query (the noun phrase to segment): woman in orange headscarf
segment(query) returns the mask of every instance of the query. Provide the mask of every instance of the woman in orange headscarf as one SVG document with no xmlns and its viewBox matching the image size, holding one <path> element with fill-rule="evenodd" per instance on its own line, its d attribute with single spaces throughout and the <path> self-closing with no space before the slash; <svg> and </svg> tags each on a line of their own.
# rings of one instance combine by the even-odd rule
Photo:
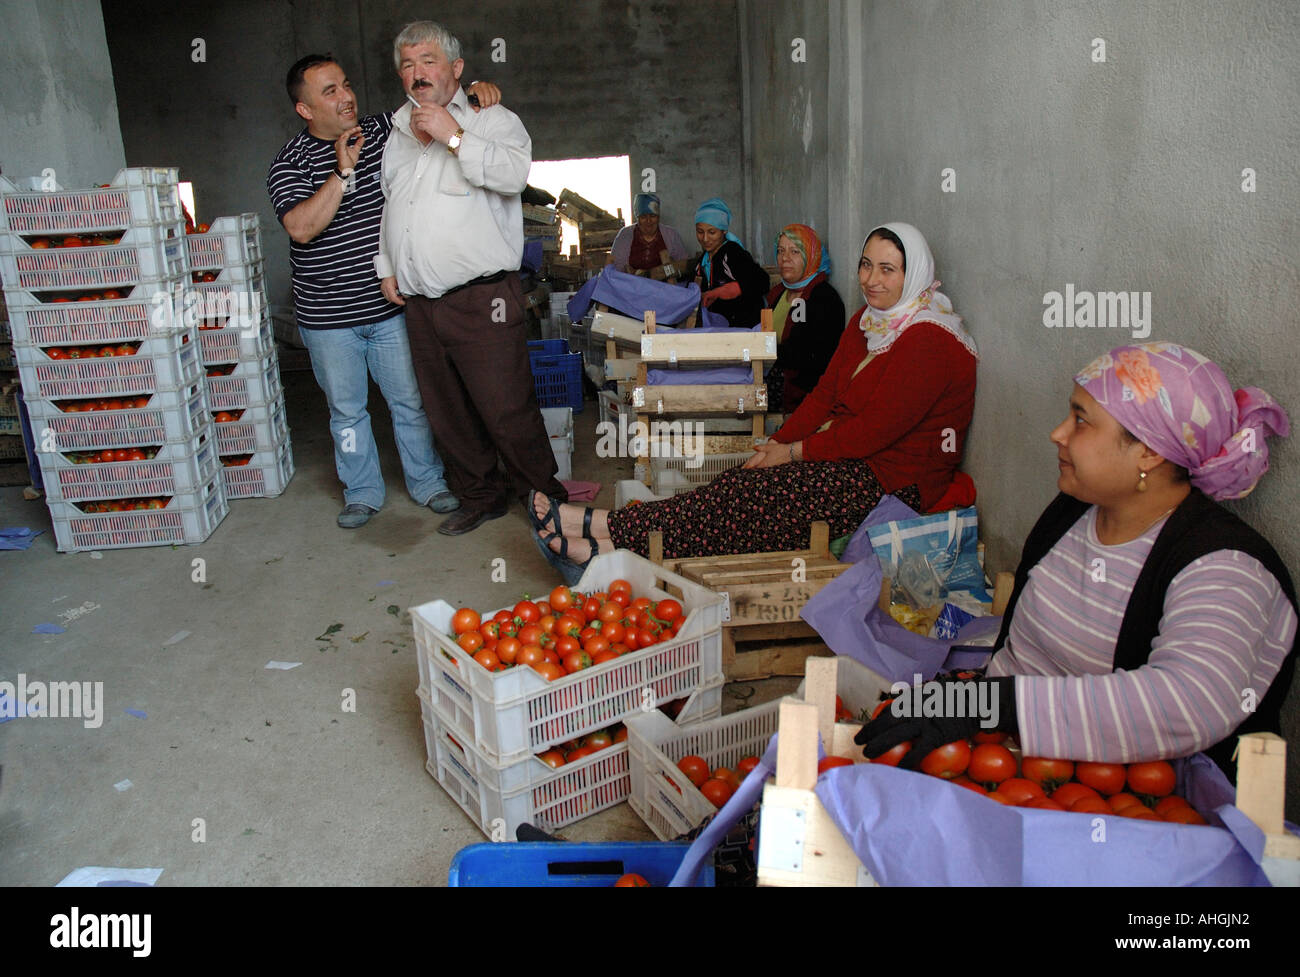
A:
<svg viewBox="0 0 1300 977">
<path fill-rule="evenodd" d="M 844 304 L 829 280 L 830 258 L 814 230 L 806 225 L 790 224 L 781 231 L 776 241 L 776 260 L 782 281 L 769 292 L 766 303 L 774 310 L 773 323 L 778 339 L 778 359 L 767 374 L 768 410 L 775 412 L 792 413 L 822 377 L 838 345 L 846 320 Z"/>
</svg>

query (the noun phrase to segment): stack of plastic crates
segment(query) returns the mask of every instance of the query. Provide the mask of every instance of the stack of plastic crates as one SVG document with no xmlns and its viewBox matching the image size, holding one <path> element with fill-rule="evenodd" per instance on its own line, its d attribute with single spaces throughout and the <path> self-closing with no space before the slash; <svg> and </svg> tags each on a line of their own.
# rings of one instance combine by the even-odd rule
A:
<svg viewBox="0 0 1300 977">
<path fill-rule="evenodd" d="M 551 832 L 629 799 L 632 787 L 628 746 L 615 731 L 613 743 L 554 767 L 541 757 L 563 743 L 572 752 L 580 739 L 657 708 L 676 711 L 676 724 L 684 726 L 720 716 L 723 679 L 721 654 L 723 597 L 634 554 L 623 550 L 595 557 L 577 586 L 584 594 L 605 591 L 616 578 L 631 582 L 634 595 L 659 600 L 673 594 L 682 603 L 684 620 L 675 637 L 550 681 L 526 664 L 491 673 L 460 647 L 450 625 L 457 608 L 439 599 L 411 609 L 420 678 L 418 692 L 425 735 L 428 771 L 487 837 L 499 842 L 513 837 L 523 823 Z"/>
<path fill-rule="evenodd" d="M 112 184 L 87 190 L 20 189 L 0 180 L 0 264 L 23 395 L 29 413 L 58 549 L 68 551 L 200 542 L 207 538 L 228 512 L 213 428 L 207 409 L 196 328 L 185 314 L 190 274 L 175 168 L 134 168 L 121 171 Z"/>
<path fill-rule="evenodd" d="M 571 407 L 576 415 L 583 409 L 582 358 L 581 353 L 570 353 L 566 339 L 549 339 L 528 342 L 529 360 L 539 407 Z"/>
<path fill-rule="evenodd" d="M 206 232 L 191 234 L 186 238 L 209 409 L 216 429 L 216 440 L 226 494 L 229 499 L 278 497 L 285 489 L 294 469 L 270 310 L 266 298 L 258 214 L 250 213 L 216 219 Z"/>
</svg>

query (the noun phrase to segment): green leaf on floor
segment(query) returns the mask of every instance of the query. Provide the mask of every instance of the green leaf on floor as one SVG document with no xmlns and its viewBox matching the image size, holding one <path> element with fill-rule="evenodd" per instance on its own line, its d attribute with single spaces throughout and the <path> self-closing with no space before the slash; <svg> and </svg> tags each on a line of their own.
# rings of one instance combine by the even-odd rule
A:
<svg viewBox="0 0 1300 977">
<path fill-rule="evenodd" d="M 327 641 L 334 634 L 342 630 L 343 625 L 340 623 L 334 623 L 329 626 L 322 635 L 318 636 L 315 640 L 320 641 Z"/>
<path fill-rule="evenodd" d="M 386 609 L 389 614 L 397 617 L 401 614 L 401 609 L 397 604 L 389 604 Z"/>
<path fill-rule="evenodd" d="M 356 636 L 350 638 L 351 643 L 359 643 L 365 640 L 369 633 L 368 631 Z"/>
</svg>

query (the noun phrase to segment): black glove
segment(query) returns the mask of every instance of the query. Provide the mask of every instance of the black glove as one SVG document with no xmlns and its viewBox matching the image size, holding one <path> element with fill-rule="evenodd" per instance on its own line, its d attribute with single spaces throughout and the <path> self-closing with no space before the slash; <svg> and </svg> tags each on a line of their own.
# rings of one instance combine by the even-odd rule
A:
<svg viewBox="0 0 1300 977">
<path fill-rule="evenodd" d="M 876 718 L 865 724 L 855 737 L 855 743 L 864 747 L 864 756 L 874 760 L 900 743 L 911 740 L 913 747 L 897 765 L 914 771 L 933 750 L 956 740 L 973 738 L 975 734 L 995 729 L 1013 734 L 1018 730 L 1013 677 L 965 679 L 945 679 L 926 683 L 905 691 Z M 922 715 L 923 706 L 936 686 L 943 692 L 942 702 L 948 702 L 947 685 L 963 686 L 976 685 L 974 703 L 996 706 L 996 725 L 982 726 L 981 715 Z M 971 699 L 969 691 L 955 698 L 965 706 Z M 904 715 L 894 715 L 895 704 Z"/>
</svg>

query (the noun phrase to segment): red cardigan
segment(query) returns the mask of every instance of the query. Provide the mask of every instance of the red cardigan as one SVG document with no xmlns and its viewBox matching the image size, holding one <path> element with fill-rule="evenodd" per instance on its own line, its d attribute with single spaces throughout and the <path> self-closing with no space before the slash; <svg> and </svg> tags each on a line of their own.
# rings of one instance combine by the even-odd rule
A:
<svg viewBox="0 0 1300 977">
<path fill-rule="evenodd" d="M 803 442 L 804 460 L 819 461 L 864 458 L 888 492 L 917 484 L 924 510 L 928 510 L 952 484 L 973 414 L 977 361 L 953 335 L 933 322 L 921 322 L 910 325 L 885 353 L 879 355 L 854 377 L 853 372 L 869 353 L 859 322 L 861 310 L 851 320 L 822 379 L 774 436 L 781 443 Z M 818 429 L 827 419 L 836 419 L 832 427 L 818 434 Z"/>
</svg>

